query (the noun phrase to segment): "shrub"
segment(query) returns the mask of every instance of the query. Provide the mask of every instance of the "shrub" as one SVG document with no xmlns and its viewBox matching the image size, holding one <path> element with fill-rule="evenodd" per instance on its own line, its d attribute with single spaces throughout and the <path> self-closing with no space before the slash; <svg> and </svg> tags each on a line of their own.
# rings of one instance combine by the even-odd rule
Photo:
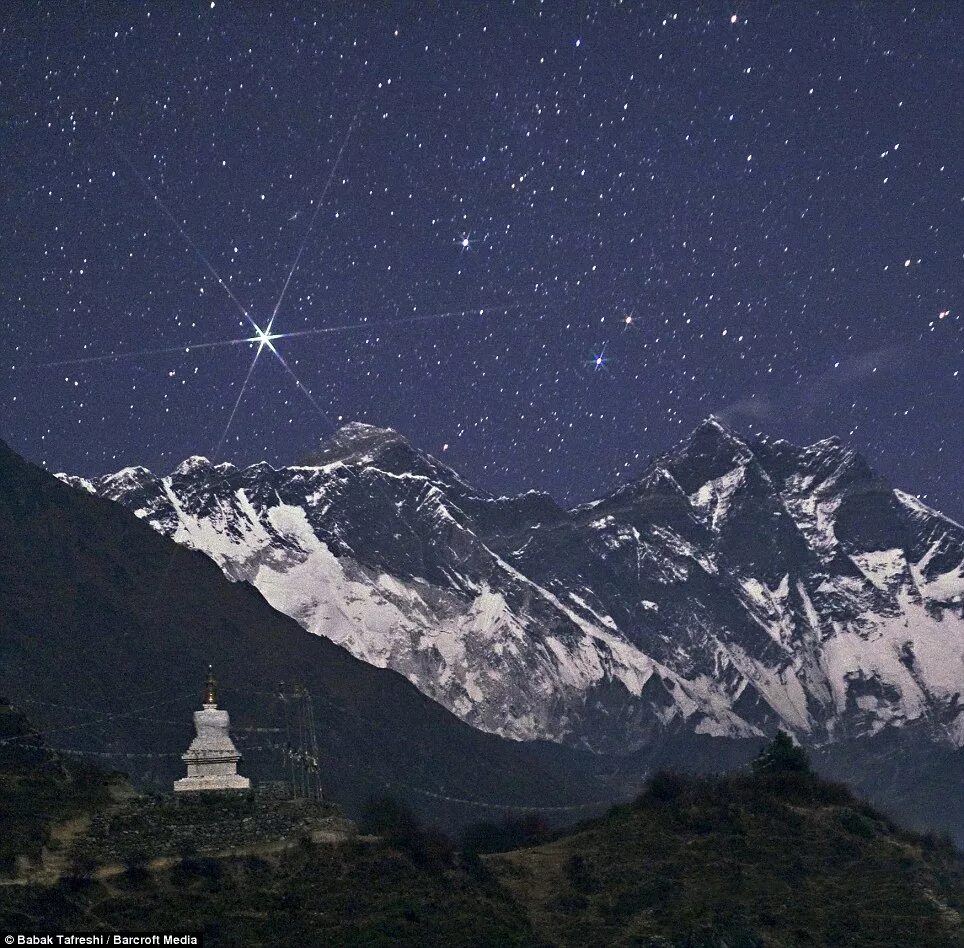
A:
<svg viewBox="0 0 964 948">
<path fill-rule="evenodd" d="M 139 888 L 146 885 L 150 877 L 150 873 L 144 865 L 129 865 L 124 873 L 124 879 L 128 886 L 135 888 Z"/>
<path fill-rule="evenodd" d="M 590 860 L 579 854 L 573 854 L 567 862 L 565 869 L 565 874 L 573 888 L 578 892 L 589 893 L 597 891 L 599 887 L 599 883 Z"/>
<path fill-rule="evenodd" d="M 926 852 L 933 853 L 953 857 L 957 857 L 957 849 L 950 833 L 944 832 L 927 831 L 920 836 L 922 849 Z"/>
<path fill-rule="evenodd" d="M 712 926 L 692 931 L 677 943 L 681 948 L 762 948 L 764 943 L 761 937 L 755 932 L 742 926 L 738 925 L 734 927 L 724 926 Z"/>
<path fill-rule="evenodd" d="M 148 854 L 144 849 L 134 849 L 127 853 L 124 859 L 125 866 L 129 869 L 140 868 L 144 868 L 148 861 Z"/>
<path fill-rule="evenodd" d="M 618 803 L 611 806 L 607 812 L 607 819 L 612 820 L 623 820 L 629 818 L 632 813 L 632 807 L 626 803 Z"/>
<path fill-rule="evenodd" d="M 671 880 L 661 875 L 634 882 L 631 887 L 618 893 L 612 904 L 612 914 L 619 916 L 627 916 L 650 910 L 658 906 L 664 906 L 672 898 L 674 886 Z"/>
<path fill-rule="evenodd" d="M 848 805 L 854 801 L 853 793 L 845 783 L 832 781 L 816 780 L 813 784 L 813 791 L 812 798 L 815 803 L 826 805 Z M 868 805 L 866 807 L 870 812 L 865 814 L 876 820 L 877 815 Z"/>
<path fill-rule="evenodd" d="M 682 797 L 689 785 L 688 779 L 684 776 L 675 772 L 659 771 L 650 778 L 643 793 L 637 802 L 642 803 L 648 801 L 667 803 L 677 800 Z"/>
<path fill-rule="evenodd" d="M 587 908 L 589 904 L 589 900 L 583 895 L 571 893 L 561 895 L 547 903 L 547 908 L 567 914 L 575 914 L 580 912 Z"/>
<path fill-rule="evenodd" d="M 428 827 L 390 840 L 410 856 L 415 863 L 423 868 L 435 870 L 451 866 L 454 862 L 455 846 L 449 837 L 442 831 L 433 827 Z"/>
<path fill-rule="evenodd" d="M 485 853 L 504 852 L 509 850 L 537 844 L 545 840 L 549 834 L 549 826 L 539 814 L 528 814 L 521 817 L 508 817 L 499 823 L 484 821 L 472 824 L 465 829 L 460 838 L 460 846 L 465 853 Z"/>
<path fill-rule="evenodd" d="M 97 862 L 90 853 L 83 851 L 78 851 L 72 858 L 70 866 L 70 874 L 76 878 L 92 878 L 97 866 Z"/>
<path fill-rule="evenodd" d="M 410 809 L 393 797 L 382 797 L 368 802 L 358 826 L 363 833 L 382 836 L 393 846 L 407 855 L 418 865 L 424 868 L 437 869 L 452 865 L 454 861 L 455 846 L 445 833 L 435 828 L 424 828 Z"/>
<path fill-rule="evenodd" d="M 481 858 L 478 852 L 469 851 L 462 854 L 461 865 L 466 873 L 482 886 L 487 893 L 498 889 L 498 878 Z"/>
<path fill-rule="evenodd" d="M 809 758 L 805 751 L 798 745 L 794 743 L 791 737 L 784 731 L 778 730 L 772 742 L 754 760 L 751 765 L 754 773 L 761 774 L 788 773 L 786 772 L 812 774 L 812 770 Z"/>
<path fill-rule="evenodd" d="M 176 851 L 179 858 L 183 860 L 191 859 L 197 855 L 198 849 L 194 841 L 188 838 L 181 838 L 176 845 Z"/>
<path fill-rule="evenodd" d="M 85 891 L 93 885 L 93 878 L 89 875 L 66 875 L 59 878 L 58 885 L 63 892 L 76 894 Z"/>
<path fill-rule="evenodd" d="M 218 860 L 209 858 L 189 858 L 182 861 L 178 868 L 179 875 L 186 879 L 201 879 L 213 882 L 220 880 L 223 871 L 221 864 Z"/>
<path fill-rule="evenodd" d="M 251 876 L 263 876 L 271 872 L 272 866 L 269 861 L 261 857 L 250 855 L 243 858 L 242 865 L 245 872 Z"/>
<path fill-rule="evenodd" d="M 418 827 L 418 820 L 410 809 L 395 798 L 390 796 L 371 799 L 366 805 L 358 824 L 360 832 L 367 835 L 389 836 L 394 833 Z"/>
<path fill-rule="evenodd" d="M 854 835 L 867 839 L 873 838 L 876 834 L 876 828 L 874 823 L 866 816 L 852 810 L 844 810 L 839 817 L 839 821 L 842 827 L 849 832 Z"/>
</svg>

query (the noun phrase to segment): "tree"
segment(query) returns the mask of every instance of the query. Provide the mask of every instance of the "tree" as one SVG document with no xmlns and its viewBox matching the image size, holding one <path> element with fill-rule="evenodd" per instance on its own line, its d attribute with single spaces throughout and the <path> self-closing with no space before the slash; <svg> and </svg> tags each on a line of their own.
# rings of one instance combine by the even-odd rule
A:
<svg viewBox="0 0 964 948">
<path fill-rule="evenodd" d="M 359 823 L 359 828 L 363 834 L 377 835 L 386 837 L 397 834 L 417 832 L 421 827 L 414 813 L 403 803 L 391 796 L 370 799 L 366 805 Z"/>
<path fill-rule="evenodd" d="M 381 836 L 391 845 L 404 852 L 417 864 L 426 868 L 443 868 L 452 864 L 454 856 L 454 846 L 445 833 L 434 827 L 423 827 L 413 812 L 403 803 L 390 796 L 369 800 L 358 826 L 362 833 Z"/>
<path fill-rule="evenodd" d="M 785 731 L 778 730 L 770 745 L 763 750 L 752 762 L 753 772 L 759 774 L 802 773 L 813 773 L 808 755 Z"/>
</svg>

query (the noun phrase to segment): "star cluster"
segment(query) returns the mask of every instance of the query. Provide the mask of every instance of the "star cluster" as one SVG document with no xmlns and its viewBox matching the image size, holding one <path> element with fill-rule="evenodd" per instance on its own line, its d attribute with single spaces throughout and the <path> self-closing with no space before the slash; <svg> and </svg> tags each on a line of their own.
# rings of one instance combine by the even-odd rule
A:
<svg viewBox="0 0 964 948">
<path fill-rule="evenodd" d="M 7 366 L 0 394 L 0 432 L 18 451 L 54 469 L 92 475 L 137 462 L 162 471 L 195 452 L 241 463 L 294 461 L 339 423 L 355 420 L 392 426 L 492 491 L 548 490 L 562 501 L 582 501 L 629 477 L 712 411 L 741 429 L 806 442 L 836 434 L 860 448 L 885 475 L 955 517 L 964 515 L 961 481 L 961 168 L 962 6 L 942 3 L 480 4 L 237 4 L 205 1 L 76 9 L 61 3 L 22 4 L 3 21 L 0 87 L 6 107 L 0 326 Z"/>
</svg>

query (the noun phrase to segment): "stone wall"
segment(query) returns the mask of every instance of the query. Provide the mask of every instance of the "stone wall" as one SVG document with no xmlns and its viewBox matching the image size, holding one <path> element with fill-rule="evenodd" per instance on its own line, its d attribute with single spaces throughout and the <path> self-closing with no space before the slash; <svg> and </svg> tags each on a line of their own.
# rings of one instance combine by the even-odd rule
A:
<svg viewBox="0 0 964 948">
<path fill-rule="evenodd" d="M 134 864 L 160 857 L 202 855 L 274 841 L 295 840 L 321 829 L 351 835 L 354 827 L 332 806 L 291 799 L 286 787 L 267 785 L 251 791 L 232 792 L 182 793 L 166 796 L 139 797 L 113 812 L 99 814 L 93 818 L 88 833 L 76 842 L 71 857 L 77 865 Z"/>
</svg>

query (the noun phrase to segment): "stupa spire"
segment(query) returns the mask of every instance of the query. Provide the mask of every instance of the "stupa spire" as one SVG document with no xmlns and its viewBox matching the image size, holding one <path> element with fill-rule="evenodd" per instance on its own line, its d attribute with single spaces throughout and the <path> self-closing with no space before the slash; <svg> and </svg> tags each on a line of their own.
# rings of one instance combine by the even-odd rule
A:
<svg viewBox="0 0 964 948">
<path fill-rule="evenodd" d="M 217 696 L 216 692 L 217 686 L 217 682 L 213 674 L 213 668 L 209 664 L 205 688 L 204 699 L 203 703 L 205 707 L 210 706 L 216 707 L 217 703 Z"/>
</svg>

